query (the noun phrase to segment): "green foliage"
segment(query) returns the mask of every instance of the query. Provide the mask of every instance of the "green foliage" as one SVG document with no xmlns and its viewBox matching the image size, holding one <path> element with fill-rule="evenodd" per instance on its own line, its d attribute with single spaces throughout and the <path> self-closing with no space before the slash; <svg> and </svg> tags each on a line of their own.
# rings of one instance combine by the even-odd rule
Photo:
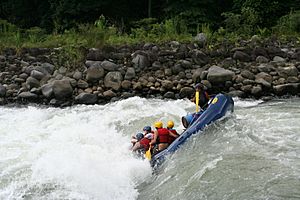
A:
<svg viewBox="0 0 300 200">
<path fill-rule="evenodd" d="M 277 24 L 273 29 L 274 31 L 279 33 L 282 34 L 288 34 L 288 35 L 300 33 L 300 10 L 294 12 L 290 12 L 289 14 L 282 17 L 280 19 Z"/>
</svg>

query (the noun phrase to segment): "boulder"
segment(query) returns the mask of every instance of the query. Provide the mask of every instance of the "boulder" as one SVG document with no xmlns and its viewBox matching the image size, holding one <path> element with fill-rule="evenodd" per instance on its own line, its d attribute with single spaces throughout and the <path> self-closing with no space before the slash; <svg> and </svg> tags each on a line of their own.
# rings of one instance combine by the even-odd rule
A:
<svg viewBox="0 0 300 200">
<path fill-rule="evenodd" d="M 196 82 L 194 83 L 199 82 L 201 81 L 201 75 L 204 70 L 203 68 L 198 68 L 193 72 L 192 77 L 193 82 Z"/>
<path fill-rule="evenodd" d="M 239 90 L 235 90 L 231 91 L 227 94 L 233 97 L 244 97 L 245 95 L 245 93 L 243 91 Z"/>
<path fill-rule="evenodd" d="M 51 98 L 53 95 L 53 84 L 51 83 L 47 83 L 49 84 L 46 84 L 41 87 L 41 91 L 44 97 L 45 96 L 47 98 Z"/>
<path fill-rule="evenodd" d="M 133 56 L 132 62 L 134 67 L 136 68 L 143 69 L 144 69 L 150 66 L 150 61 L 148 57 L 148 54 L 144 52 L 137 52 L 139 53 L 134 53 Z"/>
<path fill-rule="evenodd" d="M 163 88 L 167 90 L 171 90 L 173 87 L 173 83 L 172 82 L 168 80 L 163 80 L 165 81 L 161 81 L 163 82 L 161 83 Z"/>
<path fill-rule="evenodd" d="M 202 51 L 197 49 L 193 49 L 193 50 L 189 52 L 191 53 L 189 53 L 192 58 L 193 61 L 198 65 L 202 66 L 206 65 L 209 61 L 209 57 L 203 52 Z"/>
<path fill-rule="evenodd" d="M 115 71 L 120 67 L 118 65 L 112 62 L 108 61 L 103 61 L 101 64 L 102 68 L 110 72 L 111 71 Z"/>
<path fill-rule="evenodd" d="M 105 71 L 104 70 L 101 66 L 97 65 L 92 65 L 91 67 L 87 69 L 86 80 L 92 82 L 96 82 L 103 78 L 104 76 Z"/>
<path fill-rule="evenodd" d="M 300 89 L 300 83 L 287 83 L 289 84 L 285 84 L 273 86 L 273 91 L 274 89 L 275 94 L 279 95 L 283 95 L 289 93 L 289 94 L 293 94 L 294 95 L 298 93 Z"/>
<path fill-rule="evenodd" d="M 244 70 L 241 72 L 241 76 L 243 76 L 245 78 L 253 80 L 255 79 L 255 75 L 251 72 L 248 70 Z"/>
<path fill-rule="evenodd" d="M 113 90 L 117 90 L 116 91 L 120 89 L 122 81 L 123 81 L 123 78 L 121 72 L 111 72 L 107 73 L 107 74 L 104 79 L 104 83 L 105 87 L 115 89 Z"/>
<path fill-rule="evenodd" d="M 206 33 L 199 33 L 194 37 L 194 41 L 199 45 L 201 46 L 199 47 L 202 47 L 206 44 L 207 38 L 205 34 Z"/>
<path fill-rule="evenodd" d="M 258 84 L 260 84 L 266 88 L 271 88 L 272 84 L 271 86 L 271 83 L 262 78 L 258 78 L 254 81 Z"/>
<path fill-rule="evenodd" d="M 256 62 L 261 63 L 265 63 L 269 62 L 269 59 L 263 56 L 259 56 L 256 58 Z"/>
<path fill-rule="evenodd" d="M 72 96 L 73 90 L 72 85 L 71 87 L 70 81 L 66 80 L 57 80 L 53 82 L 53 90 L 55 98 L 59 100 L 63 100 Z"/>
<path fill-rule="evenodd" d="M 89 84 L 85 81 L 81 79 L 80 79 L 77 83 L 78 88 L 85 89 L 89 87 Z"/>
<path fill-rule="evenodd" d="M 41 72 L 45 74 L 49 74 L 52 75 L 55 69 L 55 66 L 49 63 L 41 63 L 43 64 L 39 67 L 36 67 L 36 70 Z"/>
<path fill-rule="evenodd" d="M 135 78 L 136 75 L 135 70 L 133 67 L 129 67 L 126 72 L 125 75 L 124 79 L 126 80 L 130 80 Z"/>
<path fill-rule="evenodd" d="M 32 70 L 30 76 L 38 80 L 41 80 L 45 75 L 45 74 L 41 72 L 36 70 Z"/>
<path fill-rule="evenodd" d="M 175 96 L 174 92 L 169 91 L 167 92 L 163 95 L 164 98 L 173 99 L 175 98 Z"/>
<path fill-rule="evenodd" d="M 23 92 L 19 94 L 18 97 L 19 98 L 30 100 L 33 100 L 38 98 L 38 95 L 35 94 L 30 92 Z"/>
<path fill-rule="evenodd" d="M 274 56 L 273 61 L 278 62 L 284 62 L 287 60 L 279 56 Z"/>
<path fill-rule="evenodd" d="M 35 87 L 36 88 L 40 87 L 40 82 L 36 79 L 32 77 L 28 77 L 26 81 L 26 85 L 28 89 L 31 89 Z"/>
<path fill-rule="evenodd" d="M 290 76 L 297 76 L 298 74 L 298 69 L 293 65 L 285 67 L 280 67 L 278 68 L 278 72 L 279 76 L 286 78 Z"/>
<path fill-rule="evenodd" d="M 232 80 L 235 73 L 231 71 L 214 65 L 209 68 L 207 78 L 208 81 L 213 84 L 214 83 L 223 83 L 227 81 L 231 81 Z"/>
<path fill-rule="evenodd" d="M 191 98 L 194 94 L 195 91 L 194 88 L 190 87 L 184 87 L 180 90 L 179 94 L 180 98 Z"/>
<path fill-rule="evenodd" d="M 123 89 L 129 89 L 131 87 L 132 83 L 128 80 L 123 80 L 125 81 L 122 81 L 121 85 Z"/>
<path fill-rule="evenodd" d="M 78 80 L 82 79 L 82 72 L 76 71 L 75 71 L 72 77 L 76 80 Z"/>
<path fill-rule="evenodd" d="M 262 95 L 262 90 L 261 86 L 257 85 L 259 86 L 254 86 L 251 90 L 251 94 L 256 97 L 258 97 Z"/>
<path fill-rule="evenodd" d="M 233 55 L 233 59 L 236 60 L 243 62 L 247 62 L 251 61 L 251 57 L 247 54 L 241 51 L 235 51 Z"/>
<path fill-rule="evenodd" d="M 258 73 L 255 77 L 255 79 L 257 79 L 261 78 L 265 80 L 270 83 L 272 83 L 273 79 L 274 78 L 270 75 L 264 72 L 262 72 Z"/>
<path fill-rule="evenodd" d="M 111 90 L 108 90 L 104 92 L 103 95 L 105 98 L 109 98 L 109 99 L 117 96 L 118 95 Z"/>
<path fill-rule="evenodd" d="M 5 97 L 6 93 L 6 89 L 1 83 L 0 85 L 0 97 Z"/>
<path fill-rule="evenodd" d="M 80 93 L 79 95 L 75 97 L 75 102 L 81 104 L 93 104 L 97 103 L 98 99 L 98 96 L 96 94 L 84 93 Z"/>
</svg>

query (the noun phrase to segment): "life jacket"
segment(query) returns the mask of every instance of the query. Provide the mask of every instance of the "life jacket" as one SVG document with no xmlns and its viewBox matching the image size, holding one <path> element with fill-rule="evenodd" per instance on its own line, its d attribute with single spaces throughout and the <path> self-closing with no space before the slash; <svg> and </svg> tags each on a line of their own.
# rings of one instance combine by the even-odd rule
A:
<svg viewBox="0 0 300 200">
<path fill-rule="evenodd" d="M 171 144 L 176 138 L 170 135 L 169 136 L 169 144 Z M 179 135 L 175 129 L 168 129 L 169 131 L 177 135 Z"/>
<path fill-rule="evenodd" d="M 143 147 L 146 152 L 148 149 L 149 149 L 151 140 L 147 138 L 144 137 L 144 138 L 139 141 L 141 146 Z"/>
<path fill-rule="evenodd" d="M 157 129 L 158 133 L 159 141 L 159 143 L 169 143 L 169 130 L 165 128 L 159 128 L 161 129 Z"/>
</svg>

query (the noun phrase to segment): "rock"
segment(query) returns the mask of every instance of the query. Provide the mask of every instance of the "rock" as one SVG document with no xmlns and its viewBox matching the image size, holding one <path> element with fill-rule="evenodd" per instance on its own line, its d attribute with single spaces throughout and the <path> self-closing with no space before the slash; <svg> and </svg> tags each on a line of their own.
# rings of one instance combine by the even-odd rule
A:
<svg viewBox="0 0 300 200">
<path fill-rule="evenodd" d="M 40 87 L 40 84 L 38 80 L 32 77 L 28 77 L 26 81 L 26 84 L 27 88 L 31 89 L 35 87 L 36 88 Z"/>
<path fill-rule="evenodd" d="M 199 68 L 197 69 L 193 72 L 192 77 L 193 82 L 196 82 L 194 83 L 199 82 L 201 81 L 201 75 L 204 70 L 203 68 Z"/>
<path fill-rule="evenodd" d="M 254 81 L 258 84 L 260 84 L 266 88 L 271 88 L 272 84 L 271 86 L 271 83 L 262 78 L 258 78 Z"/>
<path fill-rule="evenodd" d="M 30 92 L 23 92 L 19 94 L 18 97 L 19 98 L 30 100 L 33 100 L 38 98 L 38 95 L 35 94 Z"/>
<path fill-rule="evenodd" d="M 233 59 L 236 60 L 243 62 L 247 62 L 251 61 L 251 59 L 249 55 L 241 51 L 235 51 L 233 55 Z"/>
<path fill-rule="evenodd" d="M 298 69 L 293 65 L 285 67 L 280 67 L 278 68 L 278 72 L 279 76 L 286 78 L 290 76 L 297 76 L 298 74 Z"/>
<path fill-rule="evenodd" d="M 41 72 L 36 70 L 32 70 L 30 76 L 38 80 L 40 80 L 46 75 Z"/>
<path fill-rule="evenodd" d="M 298 93 L 300 89 L 300 83 L 287 83 L 289 84 L 285 84 L 274 86 L 273 85 L 273 89 L 275 93 L 275 94 L 279 95 L 283 95 L 289 93 L 294 95 Z"/>
<path fill-rule="evenodd" d="M 76 71 L 75 71 L 72 77 L 76 80 L 78 80 L 82 79 L 82 72 Z"/>
<path fill-rule="evenodd" d="M 109 99 L 117 96 L 116 93 L 115 94 L 112 90 L 108 90 L 104 92 L 103 95 L 105 98 L 109 98 Z"/>
<path fill-rule="evenodd" d="M 85 89 L 89 87 L 89 84 L 85 81 L 80 79 L 77 83 L 78 88 Z"/>
<path fill-rule="evenodd" d="M 190 87 L 184 87 L 180 90 L 179 94 L 180 98 L 191 98 L 194 94 L 195 91 L 194 88 Z"/>
<path fill-rule="evenodd" d="M 66 75 L 67 71 L 67 68 L 65 67 L 61 67 L 58 69 L 58 73 L 64 75 Z"/>
<path fill-rule="evenodd" d="M 113 71 L 114 71 L 118 70 L 119 66 L 112 62 L 108 61 L 103 61 L 101 64 L 102 68 L 110 72 Z"/>
<path fill-rule="evenodd" d="M 234 72 L 222 68 L 214 65 L 209 68 L 207 78 L 208 81 L 213 84 L 214 83 L 223 83 L 227 81 L 231 81 L 233 79 L 234 73 Z"/>
<path fill-rule="evenodd" d="M 127 90 L 128 88 L 129 90 L 132 84 L 129 80 L 124 80 L 123 82 L 122 80 L 121 86 L 122 88 Z"/>
<path fill-rule="evenodd" d="M 144 69 L 150 66 L 150 61 L 148 57 L 148 54 L 144 52 L 137 52 L 139 53 L 134 53 L 133 56 L 132 62 L 135 68 Z"/>
<path fill-rule="evenodd" d="M 0 85 L 0 97 L 5 97 L 6 93 L 6 89 L 1 83 Z"/>
<path fill-rule="evenodd" d="M 49 63 L 42 63 L 42 64 L 41 66 L 36 68 L 36 70 L 37 70 L 45 74 L 50 74 L 51 76 L 54 72 L 55 68 L 55 66 Z M 46 71 L 47 73 L 44 72 Z"/>
<path fill-rule="evenodd" d="M 51 98 L 53 95 L 53 84 L 51 83 L 47 83 L 49 84 L 46 84 L 41 87 L 41 91 L 44 97 L 45 96 L 47 98 Z"/>
<path fill-rule="evenodd" d="M 209 57 L 203 52 L 202 51 L 197 49 L 193 49 L 193 50 L 189 52 L 191 53 L 189 53 L 192 58 L 193 61 L 198 65 L 202 66 L 206 65 L 209 61 Z"/>
<path fill-rule="evenodd" d="M 284 62 L 287 61 L 283 58 L 279 56 L 275 56 L 273 59 L 273 61 L 278 62 Z"/>
<path fill-rule="evenodd" d="M 261 78 L 265 80 L 270 83 L 272 83 L 273 79 L 274 78 L 270 75 L 264 72 L 261 72 L 255 76 L 255 79 L 257 79 Z"/>
<path fill-rule="evenodd" d="M 222 66 L 225 68 L 229 68 L 233 66 L 235 66 L 236 62 L 235 64 L 235 61 L 230 57 L 225 59 L 222 61 Z"/>
<path fill-rule="evenodd" d="M 172 69 L 168 68 L 164 70 L 164 72 L 165 76 L 170 77 L 168 76 L 172 76 Z"/>
<path fill-rule="evenodd" d="M 172 74 L 176 75 L 185 70 L 183 68 L 181 65 L 182 64 L 175 64 L 175 65 L 171 67 L 172 73 Z"/>
<path fill-rule="evenodd" d="M 169 91 L 167 92 L 163 95 L 164 98 L 173 99 L 175 98 L 175 96 L 174 92 Z"/>
<path fill-rule="evenodd" d="M 133 67 L 129 67 L 126 72 L 124 79 L 126 80 L 130 80 L 135 78 L 136 75 L 135 70 Z"/>
<path fill-rule="evenodd" d="M 255 75 L 251 72 L 248 70 L 244 70 L 241 72 L 241 76 L 243 76 L 245 78 L 253 80 L 255 79 Z"/>
<path fill-rule="evenodd" d="M 202 47 L 206 44 L 207 38 L 205 34 L 203 33 L 199 33 L 194 37 L 194 41 L 199 45 L 201 46 L 199 47 Z"/>
<path fill-rule="evenodd" d="M 107 73 L 107 74 L 104 79 L 104 83 L 105 87 L 110 88 L 111 88 L 117 91 L 118 90 L 120 89 L 121 85 L 121 84 L 123 80 L 122 74 L 119 72 L 111 72 Z"/>
<path fill-rule="evenodd" d="M 19 78 L 21 78 L 25 80 L 29 77 L 28 76 L 26 73 L 23 73 L 19 75 Z"/>
<path fill-rule="evenodd" d="M 168 80 L 164 80 L 163 82 L 162 80 L 162 87 L 167 90 L 171 90 L 173 87 L 173 83 L 172 82 Z"/>
<path fill-rule="evenodd" d="M 67 80 L 57 80 L 53 82 L 53 90 L 55 98 L 59 100 L 63 100 L 72 96 L 73 90 L 73 89 L 69 81 Z"/>
<path fill-rule="evenodd" d="M 267 72 L 267 73 L 272 71 L 273 67 L 272 65 L 268 64 L 261 64 L 256 68 L 261 72 Z"/>
<path fill-rule="evenodd" d="M 143 88 L 141 83 L 139 82 L 133 84 L 133 89 L 136 90 L 141 90 Z"/>
<path fill-rule="evenodd" d="M 243 85 L 241 88 L 241 90 L 245 92 L 246 93 L 251 93 L 252 87 L 252 85 Z"/>
<path fill-rule="evenodd" d="M 76 103 L 83 104 L 95 104 L 98 100 L 98 96 L 95 94 L 83 93 L 81 93 L 75 97 L 75 99 Z"/>
<path fill-rule="evenodd" d="M 251 90 L 251 94 L 255 96 L 256 97 L 258 97 L 262 95 L 262 90 L 261 86 L 254 86 Z"/>
<path fill-rule="evenodd" d="M 256 58 L 256 62 L 261 63 L 268 63 L 269 61 L 269 59 L 263 56 L 259 56 Z"/>
<path fill-rule="evenodd" d="M 101 66 L 95 65 L 91 66 L 91 67 L 87 69 L 86 80 L 92 82 L 96 82 L 103 78 L 104 76 L 104 70 Z"/>
<path fill-rule="evenodd" d="M 97 49 L 90 49 L 86 57 L 87 60 L 100 61 L 104 60 L 105 59 L 105 55 L 103 54 L 101 50 Z"/>
<path fill-rule="evenodd" d="M 244 97 L 245 95 L 246 94 L 242 91 L 238 90 L 235 90 L 231 91 L 228 93 L 227 94 L 233 97 Z"/>
<path fill-rule="evenodd" d="M 287 82 L 290 83 L 298 83 L 299 82 L 299 78 L 295 76 L 290 76 L 287 78 Z"/>
</svg>

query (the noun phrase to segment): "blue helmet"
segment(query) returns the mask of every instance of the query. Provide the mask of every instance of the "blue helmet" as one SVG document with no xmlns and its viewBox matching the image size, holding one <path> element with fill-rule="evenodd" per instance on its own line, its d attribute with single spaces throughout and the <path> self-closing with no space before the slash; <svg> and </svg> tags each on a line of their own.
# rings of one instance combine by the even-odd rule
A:
<svg viewBox="0 0 300 200">
<path fill-rule="evenodd" d="M 151 127 L 149 126 L 145 126 L 143 129 L 143 131 L 151 132 Z"/>
<path fill-rule="evenodd" d="M 189 126 L 192 121 L 194 117 L 194 115 L 192 114 L 187 114 L 187 115 L 182 117 L 182 123 L 185 128 L 187 128 Z"/>
<path fill-rule="evenodd" d="M 136 134 L 136 138 L 139 142 L 144 136 L 144 134 L 142 133 L 138 133 Z"/>
</svg>

